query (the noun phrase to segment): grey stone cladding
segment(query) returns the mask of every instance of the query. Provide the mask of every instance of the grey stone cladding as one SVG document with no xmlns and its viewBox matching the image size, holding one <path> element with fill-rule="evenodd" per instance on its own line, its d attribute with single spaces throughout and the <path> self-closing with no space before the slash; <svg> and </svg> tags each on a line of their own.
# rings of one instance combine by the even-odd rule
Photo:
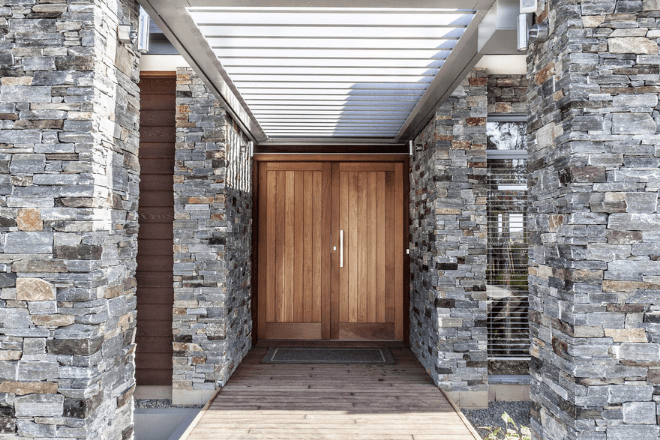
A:
<svg viewBox="0 0 660 440">
<path fill-rule="evenodd" d="M 532 431 L 535 439 L 577 439 L 604 440 L 660 438 L 658 420 L 660 397 L 660 216 L 657 205 L 660 182 L 660 137 L 658 133 L 660 78 L 660 58 L 657 45 L 660 37 L 660 2 L 656 0 L 632 1 L 597 0 L 593 1 L 555 0 L 540 1 L 536 19 L 549 25 L 550 35 L 548 42 L 532 45 L 528 54 L 528 129 L 529 159 L 530 291 Z"/>
<path fill-rule="evenodd" d="M 135 283 L 137 232 L 139 116 L 138 57 L 135 47 L 117 42 L 117 24 L 137 24 L 138 8 L 134 1 L 79 0 L 67 2 L 4 0 L 0 8 L 0 437 L 51 438 L 127 439 L 133 436 L 134 343 L 136 314 Z"/>
<path fill-rule="evenodd" d="M 526 114 L 527 110 L 527 87 L 528 83 L 526 75 L 514 75 L 494 74 L 488 76 L 487 90 L 488 94 L 488 114 L 503 113 L 519 113 Z"/>
<path fill-rule="evenodd" d="M 411 229 L 410 346 L 437 385 L 447 391 L 462 406 L 484 406 L 487 402 L 487 338 L 486 325 L 487 311 L 485 277 L 486 271 L 486 149 L 487 77 L 485 71 L 476 68 L 458 87 L 448 100 L 438 108 L 434 118 L 415 140 L 415 150 L 411 159 L 410 210 Z"/>
<path fill-rule="evenodd" d="M 251 237 L 252 233 L 251 160 L 246 146 L 248 142 L 233 123 L 223 107 L 191 69 L 183 68 L 177 70 L 177 130 L 174 187 L 175 214 L 174 229 L 174 316 L 173 403 L 204 403 L 219 388 L 223 386 L 251 347 Z"/>
</svg>

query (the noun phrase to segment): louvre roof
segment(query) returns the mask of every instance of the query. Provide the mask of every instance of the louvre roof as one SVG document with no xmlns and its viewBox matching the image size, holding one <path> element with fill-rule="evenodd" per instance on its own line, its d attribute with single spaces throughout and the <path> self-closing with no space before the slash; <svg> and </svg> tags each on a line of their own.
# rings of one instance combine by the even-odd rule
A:
<svg viewBox="0 0 660 440">
<path fill-rule="evenodd" d="M 188 12 L 268 137 L 351 137 L 394 138 L 472 20 L 475 12 L 434 9 L 314 8 L 240 8 L 187 8 Z"/>
<path fill-rule="evenodd" d="M 477 29 L 495 0 L 413 0 L 405 2 L 390 0 L 209 0 L 139 0 L 157 25 L 200 76 L 226 103 L 234 119 L 259 143 L 289 143 L 323 142 L 400 144 L 415 135 L 432 115 L 433 108 L 449 95 L 478 59 Z"/>
</svg>

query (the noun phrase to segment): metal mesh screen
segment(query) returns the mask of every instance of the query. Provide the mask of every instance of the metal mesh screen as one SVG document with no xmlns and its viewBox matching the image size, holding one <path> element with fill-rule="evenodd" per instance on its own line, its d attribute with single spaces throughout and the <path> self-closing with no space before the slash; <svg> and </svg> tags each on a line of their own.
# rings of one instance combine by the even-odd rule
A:
<svg viewBox="0 0 660 440">
<path fill-rule="evenodd" d="M 497 151 L 489 151 L 488 162 L 488 254 L 487 281 L 488 307 L 488 356 L 492 359 L 529 359 L 528 281 L 527 198 L 526 155 L 519 146 L 518 151 L 511 152 Z M 490 141 L 495 138 L 489 135 L 489 149 L 494 149 Z M 498 127 L 489 127 L 490 133 Z"/>
</svg>

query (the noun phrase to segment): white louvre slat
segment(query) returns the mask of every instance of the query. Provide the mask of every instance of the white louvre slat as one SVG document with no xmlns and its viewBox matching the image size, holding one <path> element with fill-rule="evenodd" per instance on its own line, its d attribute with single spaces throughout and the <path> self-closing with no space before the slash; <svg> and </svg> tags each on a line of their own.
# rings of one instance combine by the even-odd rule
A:
<svg viewBox="0 0 660 440">
<path fill-rule="evenodd" d="M 457 39 L 394 39 L 372 38 L 353 39 L 341 38 L 268 38 L 246 37 L 215 37 L 207 35 L 207 40 L 212 48 L 255 48 L 266 49 L 295 48 L 300 49 L 304 48 L 319 49 L 401 49 L 405 50 L 412 49 L 451 49 L 457 44 Z"/>
<path fill-rule="evenodd" d="M 307 59 L 324 58 L 351 59 L 351 58 L 368 59 L 382 59 L 386 60 L 403 59 L 429 59 L 444 60 L 449 56 L 450 50 L 444 49 L 354 49 L 347 48 L 332 49 L 268 48 L 216 48 L 212 50 L 219 59 L 228 57 L 260 57 L 303 58 Z"/>
<path fill-rule="evenodd" d="M 434 59 L 374 59 L 344 58 L 294 58 L 250 57 L 238 56 L 236 57 L 225 57 L 220 60 L 224 67 L 239 66 L 280 66 L 285 67 L 289 66 L 308 67 L 371 67 L 375 68 L 380 67 L 384 68 L 393 67 L 432 68 L 439 68 L 444 64 L 444 60 Z"/>
<path fill-rule="evenodd" d="M 246 102 L 255 104 L 272 102 L 276 101 L 281 102 L 289 101 L 298 102 L 302 101 L 321 102 L 333 102 L 337 104 L 345 102 L 378 102 L 387 105 L 393 101 L 398 102 L 409 102 L 416 103 L 419 96 L 393 95 L 329 95 L 296 95 L 250 95 L 244 96 Z"/>
<path fill-rule="evenodd" d="M 343 93 L 371 90 L 409 90 L 424 91 L 428 85 L 427 83 L 365 83 L 329 82 L 298 82 L 248 81 L 244 82 L 240 81 L 234 81 L 239 90 L 244 87 L 252 88 L 259 87 L 267 89 L 272 88 L 307 88 L 311 89 L 328 88 L 339 90 L 343 90 Z"/>
<path fill-rule="evenodd" d="M 388 11 L 376 12 L 370 9 L 366 10 L 352 9 L 339 12 L 333 8 L 316 8 L 313 12 L 297 9 L 284 9 L 274 8 L 267 10 L 263 8 L 248 10 L 231 10 L 227 8 L 188 8 L 189 13 L 197 25 L 201 27 L 211 26 L 215 27 L 225 25 L 280 25 L 284 23 L 289 26 L 298 26 L 351 25 L 360 27 L 379 26 L 468 26 L 472 18 L 473 13 L 453 12 L 438 10 L 417 10 L 409 12 L 402 9 L 392 9 Z"/>
<path fill-rule="evenodd" d="M 392 67 L 301 67 L 292 67 L 242 66 L 232 67 L 224 66 L 230 75 L 245 74 L 274 75 L 379 75 L 384 75 L 393 76 L 397 75 L 414 76 L 435 76 L 439 70 L 435 68 L 428 68 L 424 67 L 420 68 Z"/>
<path fill-rule="evenodd" d="M 336 95 L 342 97 L 347 97 L 360 96 L 364 97 L 371 96 L 407 96 L 418 100 L 425 90 L 417 89 L 349 89 L 351 90 L 341 89 L 309 88 L 279 88 L 275 89 L 259 88 L 247 88 L 243 87 L 241 95 L 245 97 L 255 97 L 281 95 L 294 96 L 318 95 L 331 96 Z"/>
<path fill-rule="evenodd" d="M 207 37 L 264 37 L 333 38 L 341 39 L 348 38 L 425 39 L 459 38 L 464 32 L 465 26 L 456 27 L 456 25 L 440 26 L 442 25 L 426 26 L 396 27 L 392 26 L 370 27 L 348 26 L 264 26 L 224 25 L 220 27 L 213 25 L 200 25 L 203 31 Z"/>
<path fill-rule="evenodd" d="M 348 75 L 325 75 L 319 74 L 297 75 L 291 75 L 269 74 L 266 73 L 262 75 L 246 74 L 235 74 L 231 76 L 235 79 L 236 83 L 246 82 L 250 81 L 255 82 L 259 81 L 299 83 L 304 82 L 329 82 L 333 81 L 353 84 L 358 83 L 401 83 L 408 82 L 418 84 L 431 82 L 433 78 L 429 76 L 395 76 L 383 75 L 379 76 L 359 75 L 352 76 Z"/>
</svg>

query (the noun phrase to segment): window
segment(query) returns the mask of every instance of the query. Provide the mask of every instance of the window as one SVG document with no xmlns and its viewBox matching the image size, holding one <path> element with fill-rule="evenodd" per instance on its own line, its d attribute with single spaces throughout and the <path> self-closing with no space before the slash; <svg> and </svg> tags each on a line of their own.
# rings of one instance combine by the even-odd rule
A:
<svg viewBox="0 0 660 440">
<path fill-rule="evenodd" d="M 528 286 L 527 194 L 527 155 L 525 139 L 526 123 L 521 121 L 520 116 L 506 117 L 489 117 L 487 125 L 488 204 L 487 206 L 488 242 L 487 289 L 488 299 L 488 359 L 529 359 Z"/>
</svg>

